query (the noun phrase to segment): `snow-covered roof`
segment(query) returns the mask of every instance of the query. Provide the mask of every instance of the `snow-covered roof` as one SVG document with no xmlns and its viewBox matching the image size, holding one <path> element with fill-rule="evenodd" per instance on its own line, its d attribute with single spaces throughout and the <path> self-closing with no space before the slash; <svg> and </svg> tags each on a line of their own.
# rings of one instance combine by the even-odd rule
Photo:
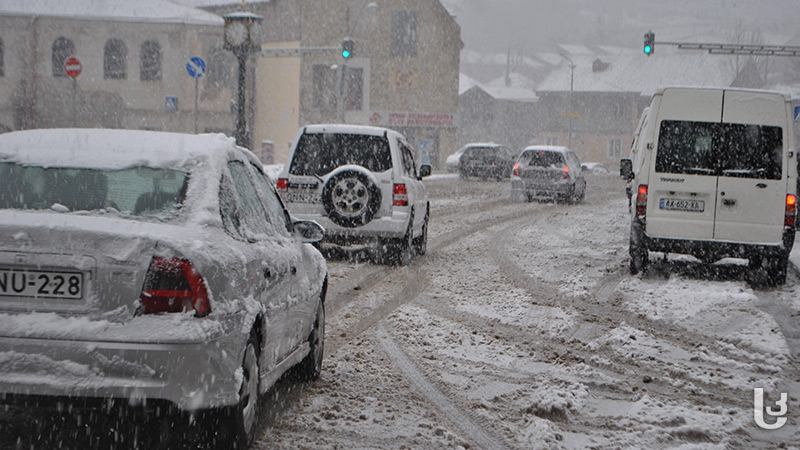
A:
<svg viewBox="0 0 800 450">
<path fill-rule="evenodd" d="M 222 18 L 206 11 L 169 0 L 26 0 L 0 0 L 0 16 L 45 16 L 52 17 L 98 19 L 115 21 L 136 22 L 174 23 L 221 26 L 225 23 Z"/>
<path fill-rule="evenodd" d="M 472 78 L 463 73 L 459 73 L 459 96 L 474 86 L 478 84 L 478 82 Z"/>
<path fill-rule="evenodd" d="M 669 85 L 696 86 L 730 86 L 736 75 L 726 69 L 723 59 L 712 57 L 703 52 L 673 52 L 661 51 L 649 57 L 640 52 L 632 50 L 626 53 L 614 54 L 590 54 L 568 55 L 575 64 L 573 78 L 574 90 L 582 92 L 638 92 L 646 96 L 652 95 L 659 87 Z M 571 65 L 562 57 L 562 62 L 538 85 L 537 92 L 558 91 L 570 91 Z M 602 70 L 594 72 L 593 65 L 598 59 L 605 66 Z"/>
<path fill-rule="evenodd" d="M 534 87 L 535 83 L 524 75 L 513 72 L 508 75 L 509 86 L 506 85 L 506 75 L 499 77 L 487 83 L 478 83 L 465 75 L 461 74 L 459 82 L 459 96 L 472 88 L 476 86 L 495 99 L 517 101 L 534 101 L 538 100 Z M 466 84 L 470 82 L 472 83 L 467 88 Z"/>
</svg>

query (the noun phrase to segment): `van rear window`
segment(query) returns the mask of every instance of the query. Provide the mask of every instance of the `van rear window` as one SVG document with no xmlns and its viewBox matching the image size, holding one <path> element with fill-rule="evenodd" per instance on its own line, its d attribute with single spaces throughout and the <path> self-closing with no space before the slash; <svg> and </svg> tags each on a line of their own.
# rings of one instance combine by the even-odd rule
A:
<svg viewBox="0 0 800 450">
<path fill-rule="evenodd" d="M 359 165 L 372 172 L 383 172 L 392 168 L 391 154 L 387 137 L 381 136 L 335 133 L 308 133 L 301 136 L 296 148 L 289 172 L 290 174 L 303 176 L 324 175 L 343 165 Z"/>
<path fill-rule="evenodd" d="M 712 122 L 674 121 L 664 121 L 661 123 L 656 160 L 656 172 L 660 173 L 705 175 L 763 179 L 782 179 L 782 131 L 781 127 Z"/>
</svg>

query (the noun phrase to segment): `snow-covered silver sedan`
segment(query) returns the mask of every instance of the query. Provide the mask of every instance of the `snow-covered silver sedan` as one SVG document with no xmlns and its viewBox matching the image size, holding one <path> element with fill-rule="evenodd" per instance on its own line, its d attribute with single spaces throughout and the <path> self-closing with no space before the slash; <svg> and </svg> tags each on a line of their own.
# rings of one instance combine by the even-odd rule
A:
<svg viewBox="0 0 800 450">
<path fill-rule="evenodd" d="M 319 252 L 308 243 L 321 239 L 324 231 L 314 222 L 291 220 L 257 158 L 223 135 L 195 135 L 119 130 L 64 130 L 18 131 L 0 135 L 0 400 L 10 401 L 31 396 L 123 399 L 126 403 L 153 405 L 164 403 L 183 411 L 201 411 L 226 422 L 239 449 L 252 443 L 258 411 L 258 398 L 290 367 L 307 380 L 319 377 L 323 350 L 326 265 Z"/>
</svg>

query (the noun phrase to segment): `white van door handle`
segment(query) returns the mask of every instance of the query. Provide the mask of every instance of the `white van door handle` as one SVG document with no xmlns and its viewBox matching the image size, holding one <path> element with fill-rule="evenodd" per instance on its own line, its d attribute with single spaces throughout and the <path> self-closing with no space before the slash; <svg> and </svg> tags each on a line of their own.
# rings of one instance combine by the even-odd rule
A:
<svg viewBox="0 0 800 450">
<path fill-rule="evenodd" d="M 756 188 L 757 187 L 762 189 L 767 188 L 767 184 L 763 183 L 760 183 L 756 184 Z"/>
</svg>

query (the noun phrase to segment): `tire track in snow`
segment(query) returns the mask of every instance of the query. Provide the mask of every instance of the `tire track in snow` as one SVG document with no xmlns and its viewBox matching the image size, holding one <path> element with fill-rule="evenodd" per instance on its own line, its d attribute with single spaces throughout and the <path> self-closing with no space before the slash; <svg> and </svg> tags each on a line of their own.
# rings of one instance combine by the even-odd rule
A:
<svg viewBox="0 0 800 450">
<path fill-rule="evenodd" d="M 531 225 L 518 220 L 494 234 L 498 244 L 489 249 L 492 257 L 503 273 L 507 274 L 514 285 L 527 291 L 539 302 L 548 306 L 569 308 L 584 317 L 592 317 L 591 321 L 582 320 L 569 337 L 587 341 L 606 333 L 612 329 L 624 325 L 643 331 L 658 341 L 662 341 L 688 352 L 692 351 L 700 344 L 708 349 L 733 361 L 745 364 L 760 363 L 758 359 L 751 359 L 739 352 L 735 353 L 720 345 L 717 338 L 694 332 L 672 323 L 654 321 L 623 308 L 613 294 L 624 277 L 618 273 L 612 273 L 604 277 L 595 288 L 590 299 L 567 298 L 551 283 L 527 272 L 513 260 L 508 251 L 509 242 L 522 228 Z M 621 354 L 613 361 L 638 373 L 644 369 L 653 373 L 664 373 L 673 378 L 689 381 L 705 390 L 708 398 L 729 405 L 744 405 L 741 391 L 720 383 L 713 383 L 693 378 L 673 369 L 669 363 L 656 360 L 648 361 L 633 361 Z M 678 395 L 685 396 L 685 392 L 658 377 L 653 377 L 647 386 L 666 395 Z M 569 241 L 591 246 L 587 241 L 566 236 L 549 223 L 541 229 Z M 721 366 L 711 361 L 694 361 L 690 367 L 694 370 L 714 370 Z M 738 345 L 739 349 L 746 349 L 758 355 L 758 350 L 745 345 Z M 586 364 L 594 366 L 588 353 L 585 357 Z M 549 220 L 556 211 L 550 211 L 550 217 L 543 217 L 539 222 Z M 625 373 L 624 369 L 617 367 L 612 371 Z"/>
<path fill-rule="evenodd" d="M 415 389 L 432 403 L 454 428 L 460 432 L 463 438 L 475 444 L 478 448 L 491 450 L 508 448 L 499 439 L 492 436 L 485 431 L 466 414 L 457 407 L 431 383 L 397 344 L 386 329 L 385 325 L 381 322 L 375 335 L 386 354 L 392 359 L 393 365 L 401 370 L 406 378 L 411 381 Z"/>
</svg>

